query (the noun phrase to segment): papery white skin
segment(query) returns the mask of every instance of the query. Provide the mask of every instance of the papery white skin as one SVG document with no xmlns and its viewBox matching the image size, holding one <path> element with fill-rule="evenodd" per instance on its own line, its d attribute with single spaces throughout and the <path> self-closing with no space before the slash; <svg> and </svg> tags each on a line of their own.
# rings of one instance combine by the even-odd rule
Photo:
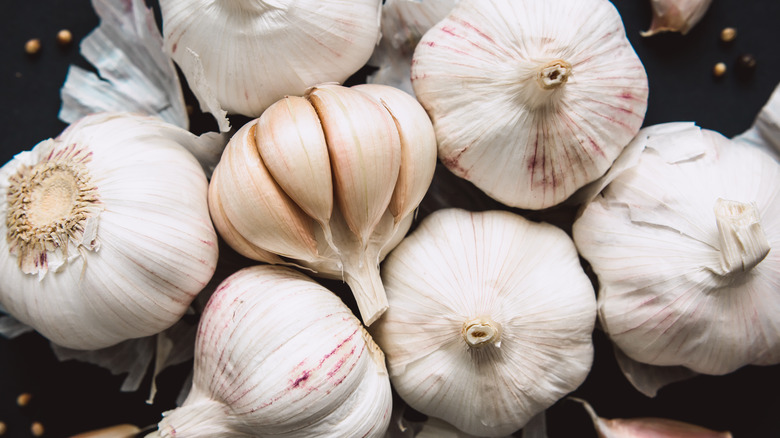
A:
<svg viewBox="0 0 780 438">
<path fill-rule="evenodd" d="M 417 44 L 424 33 L 431 27 L 446 16 L 459 0 L 386 0 L 382 6 L 381 27 L 382 37 L 367 64 L 379 68 L 367 76 L 366 81 L 370 84 L 383 84 L 395 87 L 413 95 L 414 93 L 411 83 L 410 75 L 412 55 Z"/>
<path fill-rule="evenodd" d="M 596 300 L 592 285 L 582 269 L 571 239 L 561 230 L 548 224 L 530 222 L 518 215 L 503 211 L 472 213 L 457 209 L 442 209 L 431 214 L 389 254 L 382 267 L 382 276 L 388 295 L 389 309 L 371 328 L 374 338 L 385 353 L 392 382 L 399 395 L 413 408 L 427 415 L 445 420 L 464 432 L 480 436 L 498 436 L 510 434 L 526 425 L 531 418 L 580 385 L 589 372 L 593 355 L 592 334 L 596 317 Z M 469 347 L 462 334 L 464 323 L 475 318 L 488 318 L 500 332 L 499 342 L 479 347 Z"/>
<path fill-rule="evenodd" d="M 583 404 L 594 425 L 599 438 L 732 438 L 732 434 L 728 432 L 722 432 L 716 431 L 692 424 L 670 419 L 648 417 L 624 419 L 606 419 L 598 416 L 592 406 L 582 399 L 572 397 L 569 399 Z"/>
<path fill-rule="evenodd" d="M 768 100 L 760 110 L 752 126 L 747 130 L 741 134 L 733 138 L 734 141 L 750 144 L 763 149 L 773 155 L 776 159 L 780 159 L 780 85 L 777 85 Z"/>
<path fill-rule="evenodd" d="M 20 270 L 18 256 L 9 253 L 7 219 L 0 226 L 4 237 L 0 240 L 0 301 L 11 315 L 34 328 L 53 342 L 68 348 L 90 350 L 110 346 L 127 339 L 153 335 L 171 326 L 181 318 L 196 295 L 208 282 L 214 271 L 218 254 L 217 237 L 209 217 L 206 198 L 207 180 L 202 168 L 191 154 L 165 134 L 171 127 L 157 118 L 120 113 L 100 113 L 82 119 L 69 127 L 55 139 L 42 142 L 30 151 L 20 153 L 0 170 L 0 187 L 3 193 L 9 193 L 9 178 L 23 166 L 33 166 L 52 154 L 76 150 L 89 157 L 85 164 L 100 201 L 92 206 L 83 239 L 49 249 L 44 264 L 37 264 L 29 275 Z M 2 205 L 3 217 L 8 218 L 9 196 L 3 196 Z"/>
<path fill-rule="evenodd" d="M 560 203 L 580 187 L 601 176 L 641 127 L 647 105 L 648 85 L 645 70 L 627 39 L 620 15 L 608 0 L 562 0 L 541 2 L 508 0 L 477 1 L 466 0 L 458 3 L 449 16 L 426 32 L 414 52 L 411 78 L 415 93 L 433 121 L 439 146 L 439 158 L 453 173 L 473 183 L 490 196 L 509 206 L 531 209 L 543 209 Z M 570 65 L 568 80 L 543 90 L 536 81 L 543 67 L 561 60 Z M 545 73 L 554 81 L 566 77 L 561 71 Z"/>
<path fill-rule="evenodd" d="M 289 268 L 264 265 L 242 269 L 224 281 L 211 298 L 202 316 L 196 340 L 193 387 L 183 405 L 165 414 L 154 437 L 255 437 L 259 436 L 292 437 L 382 437 L 389 426 L 392 407 L 391 390 L 382 355 L 358 320 L 336 295 L 304 275 Z"/>
<path fill-rule="evenodd" d="M 210 183 L 209 201 L 215 226 L 231 247 L 246 257 L 273 264 L 292 264 L 310 269 L 316 276 L 344 279 L 353 291 L 364 323 L 369 326 L 388 307 L 379 275 L 379 263 L 409 229 L 416 209 L 432 180 L 436 164 L 436 140 L 430 120 L 414 98 L 392 87 L 374 84 L 349 87 L 323 84 L 312 88 L 304 97 L 290 96 L 275 103 L 259 118 L 249 122 L 237 131 L 226 148 Z"/>
<path fill-rule="evenodd" d="M 689 125 L 687 129 L 653 136 L 635 155 L 635 165 L 625 167 L 594 201 L 587 205 L 573 227 L 574 239 L 581 254 L 592 266 L 599 279 L 599 317 L 605 332 L 628 357 L 643 363 L 662 366 L 683 366 L 702 374 L 726 374 L 748 364 L 766 365 L 780 362 L 780 322 L 776 317 L 780 309 L 776 292 L 780 273 L 780 203 L 778 199 L 780 164 L 760 150 L 733 142 L 717 133 Z M 770 249 L 767 256 L 748 272 L 724 273 L 719 232 L 713 209 L 718 198 L 755 205 L 760 219 L 760 225 Z M 664 125 L 646 128 L 658 132 Z"/>
<path fill-rule="evenodd" d="M 181 68 L 193 92 L 200 102 L 203 110 L 211 112 L 219 119 L 223 116 L 208 97 L 215 98 L 222 110 L 257 118 L 265 108 L 286 95 L 302 95 L 308 87 L 323 82 L 342 82 L 362 67 L 369 58 L 379 38 L 381 0 L 312 0 L 304 1 L 274 0 L 270 1 L 248 0 L 227 2 L 212 0 L 160 0 L 166 50 Z"/>
<path fill-rule="evenodd" d="M 641 35 L 647 37 L 663 32 L 678 32 L 685 35 L 700 21 L 711 5 L 712 0 L 651 0 L 653 15 L 652 21 L 650 27 L 647 31 L 641 32 Z"/>
</svg>

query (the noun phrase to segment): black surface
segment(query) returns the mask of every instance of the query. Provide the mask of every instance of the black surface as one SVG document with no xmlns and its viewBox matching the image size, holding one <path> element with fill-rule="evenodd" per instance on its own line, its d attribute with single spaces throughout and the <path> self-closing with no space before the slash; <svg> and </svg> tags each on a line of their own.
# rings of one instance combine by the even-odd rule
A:
<svg viewBox="0 0 780 438">
<path fill-rule="evenodd" d="M 642 39 L 638 33 L 649 25 L 651 16 L 649 0 L 614 0 L 614 4 L 622 14 L 628 34 L 647 71 L 650 83 L 650 96 L 645 125 L 674 121 L 691 121 L 729 136 L 745 131 L 780 79 L 780 52 L 777 25 L 780 21 L 780 3 L 776 0 L 716 0 L 704 18 L 688 35 L 664 34 Z M 187 364 L 169 370 L 161 376 L 157 401 L 152 407 L 145 403 L 148 380 L 138 393 L 119 393 L 122 376 L 112 376 L 101 368 L 77 362 L 58 363 L 43 338 L 33 333 L 11 341 L 0 338 L 0 420 L 8 426 L 7 437 L 27 437 L 31 421 L 40 421 L 46 429 L 46 436 L 59 437 L 98 427 L 127 422 L 143 426 L 157 422 L 162 411 L 170 409 L 188 369 Z M 70 63 L 88 67 L 79 57 L 77 42 L 98 24 L 88 0 L 0 2 L 0 41 L 3 57 L 0 66 L 0 101 L 2 105 L 0 162 L 6 162 L 17 152 L 31 148 L 39 141 L 56 135 L 66 126 L 56 118 L 60 106 L 59 91 Z M 749 366 L 727 376 L 702 376 L 664 388 L 652 400 L 635 391 L 619 372 L 607 339 L 595 332 L 596 359 L 588 380 L 573 394 L 589 400 L 603 417 L 661 416 L 699 424 L 713 429 L 730 429 L 736 438 L 780 437 L 780 366 L 762 367 Z M 547 412 L 549 437 L 596 437 L 584 410 L 573 402 L 560 401 Z M 738 56 L 748 53 L 754 56 L 758 65 L 750 78 L 738 78 L 734 70 Z M 55 43 L 56 32 L 63 27 L 71 30 L 75 42 L 64 50 Z M 24 43 L 31 38 L 41 38 L 43 48 L 39 55 L 31 58 L 24 51 Z M 719 42 L 719 31 L 727 25 L 738 29 L 737 39 L 728 45 Z M 711 67 L 722 61 L 730 68 L 724 77 L 715 80 Z M 34 395 L 27 407 L 16 406 L 16 397 L 24 391 Z M 202 116 L 193 125 L 194 130 L 204 127 Z"/>
</svg>

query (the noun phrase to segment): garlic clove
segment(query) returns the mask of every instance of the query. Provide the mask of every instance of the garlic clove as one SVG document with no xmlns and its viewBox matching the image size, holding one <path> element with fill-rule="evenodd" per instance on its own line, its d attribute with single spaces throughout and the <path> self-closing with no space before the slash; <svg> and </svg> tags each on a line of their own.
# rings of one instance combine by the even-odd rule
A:
<svg viewBox="0 0 780 438">
<path fill-rule="evenodd" d="M 603 175 L 641 127 L 647 106 L 648 82 L 643 66 L 626 36 L 620 15 L 609 0 L 569 0 L 554 2 L 499 0 L 485 1 L 461 0 L 445 19 L 436 24 L 423 37 L 414 52 L 411 78 L 416 96 L 428 112 L 436 130 L 440 159 L 453 173 L 471 182 L 493 198 L 509 206 L 530 209 L 544 209 L 560 203 L 581 187 Z"/>
<path fill-rule="evenodd" d="M 346 87 L 325 84 L 314 87 L 308 91 L 307 96 L 320 118 L 327 143 L 332 167 L 336 201 L 347 225 L 357 237 L 363 249 L 390 202 L 398 176 L 401 163 L 401 145 L 399 135 L 393 118 L 381 104 L 363 93 Z"/>
<path fill-rule="evenodd" d="M 437 160 L 437 145 L 434 130 L 426 112 L 412 96 L 396 88 L 378 84 L 361 84 L 352 88 L 370 95 L 381 102 L 393 117 L 400 137 L 401 151 L 401 161 L 398 178 L 389 206 L 396 222 L 404 218 L 412 212 L 421 202 L 432 182 Z"/>
<path fill-rule="evenodd" d="M 213 173 L 209 186 L 208 197 L 209 210 L 213 221 L 221 236 L 228 244 L 232 248 L 239 253 L 244 256 L 255 260 L 273 264 L 280 264 L 285 262 L 279 256 L 263 249 L 251 243 L 240 233 L 233 227 L 224 210 L 220 198 L 221 191 L 219 186 L 221 178 L 218 175 L 218 166 Z"/>
<path fill-rule="evenodd" d="M 716 431 L 692 424 L 670 419 L 660 418 L 607 419 L 599 417 L 591 405 L 584 400 L 574 397 L 568 398 L 582 404 L 591 418 L 599 438 L 732 438 L 732 433 L 725 431 Z"/>
<path fill-rule="evenodd" d="M 246 241 L 265 250 L 283 256 L 306 260 L 316 257 L 317 249 L 313 228 L 313 222 L 277 184 L 264 164 L 257 148 L 255 132 L 258 123 L 248 123 L 236 132 L 229 142 L 217 167 L 220 171 L 212 179 L 211 184 L 218 183 L 219 193 L 219 204 L 234 228 Z M 252 207 L 253 214 L 245 214 L 248 205 Z"/>
<path fill-rule="evenodd" d="M 663 32 L 678 32 L 685 35 L 700 21 L 711 5 L 712 0 L 651 0 L 653 15 L 650 27 L 647 31 L 641 32 L 641 36 L 648 37 Z"/>
<path fill-rule="evenodd" d="M 311 104 L 304 97 L 288 96 L 271 105 L 258 120 L 256 131 L 257 146 L 264 163 L 275 180 L 284 191 L 302 210 L 316 221 L 324 230 L 326 239 L 333 244 L 329 222 L 333 209 L 333 186 L 328 148 L 318 116 Z"/>
</svg>

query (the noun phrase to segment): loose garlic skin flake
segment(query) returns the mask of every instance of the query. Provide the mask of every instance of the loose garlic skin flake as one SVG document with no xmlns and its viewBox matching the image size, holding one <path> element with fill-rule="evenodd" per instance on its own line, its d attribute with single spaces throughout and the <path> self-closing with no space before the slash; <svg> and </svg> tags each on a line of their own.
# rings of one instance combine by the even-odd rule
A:
<svg viewBox="0 0 780 438">
<path fill-rule="evenodd" d="M 599 317 L 605 331 L 620 350 L 633 360 L 650 365 L 685 367 L 699 373 L 717 375 L 726 374 L 748 364 L 765 365 L 780 363 L 780 300 L 777 293 L 780 274 L 780 164 L 761 150 L 732 141 L 715 132 L 690 126 L 670 131 L 663 124 L 643 129 L 637 137 L 649 140 L 633 142 L 626 150 L 633 159 L 584 210 L 573 226 L 573 237 L 581 254 L 591 265 L 599 280 Z M 643 147 L 634 151 L 634 143 Z"/>
<path fill-rule="evenodd" d="M 560 203 L 580 187 L 601 176 L 641 127 L 647 106 L 648 84 L 644 68 L 626 37 L 620 15 L 608 0 L 559 0 L 542 2 L 523 0 L 466 0 L 458 3 L 449 16 L 425 33 L 413 54 L 411 79 L 415 94 L 430 115 L 436 131 L 440 160 L 455 174 L 471 182 L 495 199 L 509 206 L 530 209 L 543 209 Z"/>
<path fill-rule="evenodd" d="M 353 291 L 364 323 L 369 326 L 388 306 L 379 274 L 379 261 L 399 242 L 410 226 L 414 212 L 432 181 L 436 163 L 436 143 L 433 128 L 424 110 L 413 97 L 396 88 L 373 84 L 350 87 L 326 84 L 311 88 L 304 97 L 290 96 L 275 103 L 260 117 L 241 127 L 228 144 L 210 182 L 209 203 L 216 228 L 230 246 L 249 258 L 270 263 L 303 266 L 320 277 L 344 279 Z"/>
<path fill-rule="evenodd" d="M 307 88 L 322 82 L 342 82 L 365 65 L 379 40 L 381 0 L 228 0 L 160 0 L 166 50 L 181 68 L 188 83 L 201 104 L 215 112 L 217 105 L 225 111 L 258 118 L 263 110 L 286 95 L 302 95 Z"/>
<path fill-rule="evenodd" d="M 382 273 L 390 307 L 371 328 L 375 340 L 386 355 L 391 381 L 398 394 L 414 409 L 452 424 L 464 432 L 478 436 L 501 436 L 510 434 L 521 428 L 533 417 L 579 386 L 590 371 L 593 355 L 592 334 L 596 318 L 596 299 L 592 285 L 581 267 L 572 241 L 563 231 L 551 225 L 531 222 L 516 214 L 500 211 L 473 213 L 457 209 L 442 209 L 431 214 L 391 252 L 383 264 Z"/>
<path fill-rule="evenodd" d="M 183 405 L 165 413 L 159 427 L 150 437 L 179 438 L 208 437 L 262 437 L 297 438 L 320 437 L 383 437 L 391 418 L 392 396 L 383 356 L 359 321 L 336 295 L 304 275 L 286 267 L 262 265 L 242 269 L 225 280 L 210 299 L 203 313 L 196 338 L 193 386 Z"/>
<path fill-rule="evenodd" d="M 218 254 L 217 237 L 209 216 L 207 201 L 207 180 L 203 170 L 192 154 L 168 135 L 174 127 L 156 118 L 122 113 L 100 113 L 86 117 L 71 125 L 57 137 L 40 143 L 30 151 L 19 154 L 0 169 L 0 187 L 3 193 L 0 250 L 0 303 L 14 317 L 35 329 L 56 344 L 73 349 L 92 350 L 110 346 L 124 340 L 157 334 L 178 321 L 194 298 L 209 281 L 215 269 Z"/>
</svg>

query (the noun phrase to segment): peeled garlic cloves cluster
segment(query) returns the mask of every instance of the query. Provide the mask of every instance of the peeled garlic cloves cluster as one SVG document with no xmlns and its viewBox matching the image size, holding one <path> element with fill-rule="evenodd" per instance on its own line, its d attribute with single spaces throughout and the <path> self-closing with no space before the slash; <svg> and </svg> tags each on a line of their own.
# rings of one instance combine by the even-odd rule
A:
<svg viewBox="0 0 780 438">
<path fill-rule="evenodd" d="M 14 317 L 35 329 L 56 344 L 73 349 L 92 350 L 110 346 L 125 340 L 157 334 L 177 322 L 195 297 L 209 281 L 215 269 L 218 254 L 217 237 L 208 212 L 206 174 L 196 159 L 176 138 L 190 133 L 156 118 L 125 113 L 97 113 L 83 118 L 71 125 L 56 138 L 43 141 L 30 151 L 22 152 L 0 169 L 1 212 L 0 269 L 0 304 Z"/>
<path fill-rule="evenodd" d="M 390 307 L 370 329 L 377 343 L 386 355 L 391 382 L 402 399 L 417 411 L 448 422 L 465 434 L 496 437 L 512 434 L 563 396 L 577 388 L 589 373 L 593 355 L 592 333 L 596 317 L 596 300 L 592 285 L 582 268 L 572 241 L 564 231 L 548 224 L 531 222 L 518 215 L 504 211 L 470 212 L 458 209 L 442 209 L 431 214 L 389 254 L 381 269 Z"/>
<path fill-rule="evenodd" d="M 307 88 L 322 82 L 342 82 L 365 65 L 379 39 L 381 0 L 308 0 L 302 1 L 280 0 L 270 1 L 160 0 L 166 50 L 180 67 L 202 108 L 212 113 L 219 120 L 224 117 L 224 112 L 258 118 L 268 106 L 287 95 L 302 95 Z"/>
<path fill-rule="evenodd" d="M 413 213 L 431 183 L 436 162 L 436 142 L 430 121 L 422 108 L 412 97 L 400 90 L 385 85 L 362 85 L 349 87 L 325 83 L 312 88 L 303 96 L 288 96 L 273 104 L 258 118 L 241 127 L 227 146 L 210 182 L 209 203 L 216 228 L 231 246 L 245 256 L 269 263 L 297 265 L 309 269 L 316 275 L 332 278 L 343 278 L 353 290 L 363 320 L 368 326 L 388 307 L 379 272 L 379 262 L 400 240 L 409 228 Z"/>
<path fill-rule="evenodd" d="M 539 210 L 559 204 L 581 187 L 602 176 L 641 127 L 647 106 L 648 84 L 644 68 L 626 36 L 620 14 L 608 0 L 525 1 L 521 0 L 461 0 L 448 15 L 424 34 L 413 55 L 411 79 L 415 94 L 432 119 L 436 131 L 439 158 L 455 174 L 471 182 L 491 197 L 509 206 Z"/>
<path fill-rule="evenodd" d="M 192 389 L 181 406 L 165 413 L 157 431 L 148 437 L 166 438 L 276 436 L 289 438 L 328 437 L 383 437 L 391 419 L 392 397 L 383 355 L 360 322 L 337 296 L 305 275 L 286 267 L 264 265 L 245 268 L 228 277 L 211 297 L 201 317 L 196 340 Z"/>
</svg>

